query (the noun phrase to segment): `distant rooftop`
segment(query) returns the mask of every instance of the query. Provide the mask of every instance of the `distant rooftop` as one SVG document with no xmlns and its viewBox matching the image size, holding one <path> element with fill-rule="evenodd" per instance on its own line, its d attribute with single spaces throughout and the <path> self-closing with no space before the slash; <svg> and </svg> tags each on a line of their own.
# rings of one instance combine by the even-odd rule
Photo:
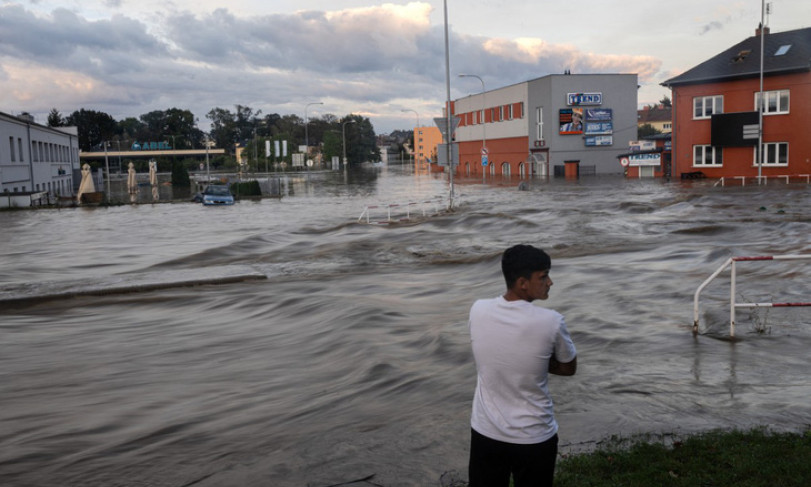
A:
<svg viewBox="0 0 811 487">
<path fill-rule="evenodd" d="M 729 81 L 760 76 L 760 35 L 750 37 L 680 75 L 663 82 L 662 85 L 668 87 L 719 81 Z M 765 53 L 763 71 L 765 76 L 769 75 L 811 71 L 811 28 L 807 28 L 771 34 L 767 26 L 764 37 Z"/>
<path fill-rule="evenodd" d="M 644 124 L 646 123 L 667 122 L 672 120 L 672 108 L 661 105 L 653 107 L 646 106 L 643 110 L 637 110 L 638 118 L 638 123 Z"/>
</svg>

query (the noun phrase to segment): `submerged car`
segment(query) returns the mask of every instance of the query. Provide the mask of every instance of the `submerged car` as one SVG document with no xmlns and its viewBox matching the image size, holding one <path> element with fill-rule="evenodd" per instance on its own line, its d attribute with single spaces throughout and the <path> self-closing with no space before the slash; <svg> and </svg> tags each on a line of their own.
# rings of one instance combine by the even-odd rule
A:
<svg viewBox="0 0 811 487">
<path fill-rule="evenodd" d="M 203 205 L 211 206 L 224 205 L 234 205 L 234 198 L 227 185 L 209 185 L 202 194 L 202 201 Z"/>
</svg>

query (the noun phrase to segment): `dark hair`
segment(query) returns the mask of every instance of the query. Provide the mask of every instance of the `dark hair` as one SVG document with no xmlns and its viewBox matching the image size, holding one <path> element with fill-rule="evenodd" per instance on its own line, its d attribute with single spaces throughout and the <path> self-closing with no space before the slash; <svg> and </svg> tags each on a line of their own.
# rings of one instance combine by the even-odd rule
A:
<svg viewBox="0 0 811 487">
<path fill-rule="evenodd" d="M 507 287 L 511 288 L 515 283 L 519 277 L 530 278 L 533 272 L 547 270 L 551 269 L 551 259 L 547 253 L 542 250 L 530 245 L 519 244 L 509 248 L 503 253 L 501 262 L 502 270 Z"/>
</svg>

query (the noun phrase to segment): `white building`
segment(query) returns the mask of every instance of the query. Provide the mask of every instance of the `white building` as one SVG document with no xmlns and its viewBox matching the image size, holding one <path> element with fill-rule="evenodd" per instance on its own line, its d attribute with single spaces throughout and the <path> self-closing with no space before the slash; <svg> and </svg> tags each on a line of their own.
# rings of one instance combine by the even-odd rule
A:
<svg viewBox="0 0 811 487">
<path fill-rule="evenodd" d="M 78 131 L 76 127 L 50 127 L 35 123 L 30 115 L 15 116 L 0 112 L 0 194 L 17 193 L 47 193 L 51 196 L 72 196 L 74 192 L 74 179 L 80 172 L 79 156 Z"/>
</svg>

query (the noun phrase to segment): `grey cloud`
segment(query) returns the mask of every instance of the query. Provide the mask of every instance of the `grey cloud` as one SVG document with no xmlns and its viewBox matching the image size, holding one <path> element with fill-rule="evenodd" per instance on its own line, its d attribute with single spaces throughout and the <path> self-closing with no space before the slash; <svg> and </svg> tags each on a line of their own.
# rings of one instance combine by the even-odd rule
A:
<svg viewBox="0 0 811 487">
<path fill-rule="evenodd" d="M 8 55 L 66 69 L 89 68 L 104 72 L 104 63 L 91 62 L 91 59 L 103 60 L 108 57 L 112 59 L 122 58 L 135 62 L 142 56 L 166 55 L 166 48 L 159 41 L 147 33 L 146 26 L 137 20 L 122 16 L 114 16 L 109 20 L 89 21 L 66 9 L 55 9 L 50 17 L 40 18 L 25 10 L 20 6 L 16 5 L 2 9 L 0 17 L 0 32 L 4 40 L 0 47 L 0 54 Z"/>
<path fill-rule="evenodd" d="M 723 24 L 718 21 L 713 21 L 706 24 L 700 28 L 699 35 L 703 35 L 711 31 L 717 30 L 721 30 L 723 28 Z"/>
<path fill-rule="evenodd" d="M 403 19 L 386 19 L 385 11 L 330 15 L 319 12 L 240 17 L 223 8 L 200 16 L 188 12 L 166 15 L 162 24 L 151 30 L 139 21 L 119 15 L 103 21 L 90 21 L 66 10 L 55 10 L 50 17 L 37 17 L 18 6 L 0 10 L 0 35 L 11 42 L 0 44 L 0 57 L 16 58 L 89 76 L 107 87 L 97 93 L 81 94 L 99 105 L 86 107 L 106 111 L 115 117 L 136 116 L 151 110 L 175 106 L 191 109 L 202 122 L 209 109 L 243 104 L 268 112 L 290 113 L 312 99 L 330 100 L 342 106 L 324 108 L 340 116 L 353 111 L 381 112 L 393 100 L 410 100 L 441 109 L 445 95 L 444 27 L 421 22 L 403 25 Z M 571 48 L 550 47 L 531 60 L 486 49 L 485 38 L 450 33 L 452 97 L 480 91 L 478 85 L 458 82 L 454 75 L 463 72 L 481 74 L 489 90 L 571 68 L 586 73 L 594 65 L 607 66 Z M 622 66 L 637 67 L 630 60 L 616 59 L 609 65 L 617 71 L 630 72 Z M 503 41 L 504 49 L 513 49 L 509 41 Z M 64 112 L 78 107 L 59 107 Z"/>
</svg>

